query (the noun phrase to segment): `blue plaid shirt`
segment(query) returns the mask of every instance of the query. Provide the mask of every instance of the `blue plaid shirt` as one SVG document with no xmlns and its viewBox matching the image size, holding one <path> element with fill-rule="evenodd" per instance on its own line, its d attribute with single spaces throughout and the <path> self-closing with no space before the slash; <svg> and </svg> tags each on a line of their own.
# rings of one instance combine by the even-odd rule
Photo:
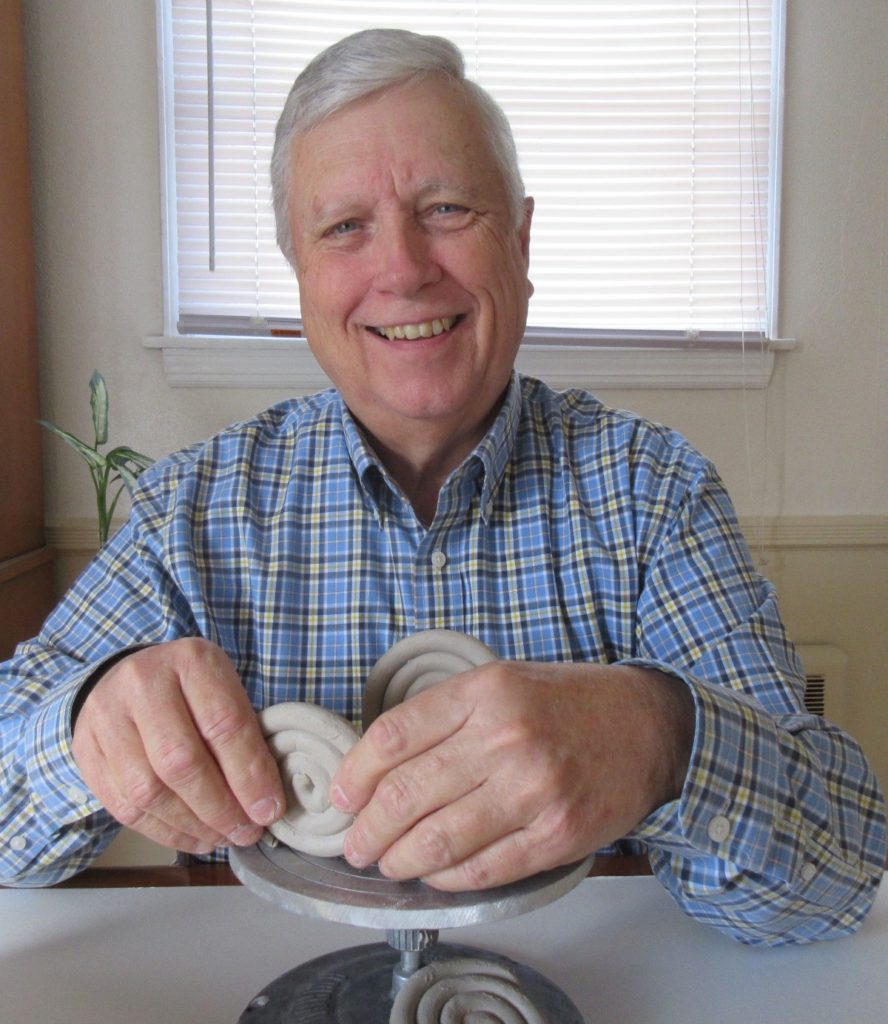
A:
<svg viewBox="0 0 888 1024">
<path fill-rule="evenodd" d="M 647 849 L 655 873 L 686 911 L 748 942 L 806 941 L 855 929 L 873 899 L 885 856 L 882 796 L 858 746 L 842 732 L 804 711 L 802 669 L 786 640 L 771 585 L 754 571 L 727 495 L 711 464 L 677 434 L 624 412 L 609 410 L 585 391 L 554 392 L 536 380 L 514 376 L 493 428 L 443 485 L 434 522 L 426 529 L 369 447 L 335 390 L 288 402 L 161 461 L 142 476 L 129 521 L 97 556 L 33 640 L 0 669 L 0 880 L 10 884 L 50 884 L 83 868 L 108 844 L 117 826 L 86 788 L 70 752 L 70 711 L 76 692 L 104 659 L 132 646 L 200 635 L 222 646 L 230 656 L 256 709 L 294 698 L 320 703 L 358 721 L 363 680 L 374 663 L 400 636 L 442 626 L 477 636 L 505 659 L 641 664 L 683 678 L 694 696 L 698 728 L 682 798 L 658 809 L 627 838 Z"/>
</svg>

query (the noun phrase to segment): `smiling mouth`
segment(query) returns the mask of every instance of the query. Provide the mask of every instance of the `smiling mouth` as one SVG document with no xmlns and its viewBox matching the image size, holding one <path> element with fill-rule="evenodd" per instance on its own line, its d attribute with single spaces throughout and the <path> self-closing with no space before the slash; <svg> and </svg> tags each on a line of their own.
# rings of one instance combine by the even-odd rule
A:
<svg viewBox="0 0 888 1024">
<path fill-rule="evenodd" d="M 368 328 L 381 337 L 385 337 L 390 341 L 397 340 L 411 340 L 431 338 L 451 329 L 456 324 L 464 318 L 461 313 L 460 315 L 437 318 L 427 321 L 416 323 L 379 327 L 373 326 Z"/>
</svg>

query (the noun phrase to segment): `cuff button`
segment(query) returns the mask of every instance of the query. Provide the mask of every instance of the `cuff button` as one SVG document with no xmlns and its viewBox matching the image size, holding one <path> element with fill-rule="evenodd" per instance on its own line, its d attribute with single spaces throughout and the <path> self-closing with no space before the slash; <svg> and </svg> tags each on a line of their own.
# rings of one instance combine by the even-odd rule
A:
<svg viewBox="0 0 888 1024">
<path fill-rule="evenodd" d="M 76 786 L 72 786 L 67 789 L 66 794 L 69 801 L 73 804 L 78 805 L 82 805 L 87 803 L 89 799 L 89 794 L 82 788 Z"/>
<path fill-rule="evenodd" d="M 727 839 L 730 833 L 730 823 L 727 817 L 720 815 L 716 815 L 710 821 L 707 830 L 708 835 L 711 840 L 716 843 L 722 843 Z"/>
</svg>

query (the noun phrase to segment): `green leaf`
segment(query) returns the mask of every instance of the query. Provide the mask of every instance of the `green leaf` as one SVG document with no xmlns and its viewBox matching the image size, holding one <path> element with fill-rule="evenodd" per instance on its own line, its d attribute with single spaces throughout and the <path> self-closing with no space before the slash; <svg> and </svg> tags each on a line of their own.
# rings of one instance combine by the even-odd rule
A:
<svg viewBox="0 0 888 1024">
<path fill-rule="evenodd" d="M 119 446 L 111 451 L 105 456 L 110 465 L 116 470 L 125 465 L 130 465 L 130 469 L 137 476 L 155 462 L 153 458 L 138 452 L 127 446 Z"/>
<path fill-rule="evenodd" d="M 111 524 L 114 513 L 120 497 L 125 485 L 121 484 L 107 510 L 106 518 L 105 535 L 104 539 L 107 539 L 108 530 Z M 130 490 L 129 485 L 126 490 Z M 118 476 L 115 480 L 120 479 Z"/>
<path fill-rule="evenodd" d="M 121 446 L 108 453 L 106 457 L 109 465 L 117 474 L 117 479 L 123 480 L 128 491 L 132 492 L 138 478 L 145 469 L 152 465 L 154 460 L 126 446 Z"/>
<path fill-rule="evenodd" d="M 107 442 L 109 397 L 103 376 L 96 370 L 90 380 L 90 399 L 95 438 L 95 446 L 90 446 L 75 436 L 47 421 L 37 420 L 43 427 L 60 438 L 77 452 L 87 463 L 95 492 L 98 518 L 98 528 L 100 545 L 106 541 L 115 509 L 124 487 L 131 492 L 140 474 L 154 463 L 153 459 L 127 446 L 118 446 L 107 454 L 99 452 L 99 446 Z M 109 505 L 109 489 L 120 484 Z"/>
<path fill-rule="evenodd" d="M 123 466 L 117 466 L 114 481 L 122 480 L 131 495 L 137 480 L 137 474 L 135 474 L 129 469 Z"/>
<path fill-rule="evenodd" d="M 109 401 L 107 388 L 103 376 L 95 369 L 90 380 L 90 401 L 96 441 L 96 447 L 107 442 L 108 436 L 108 417 Z"/>
<path fill-rule="evenodd" d="M 106 465 L 106 457 L 73 435 L 46 421 L 38 420 L 37 422 L 46 429 L 60 438 L 73 448 L 87 462 L 91 469 L 100 470 Z"/>
</svg>

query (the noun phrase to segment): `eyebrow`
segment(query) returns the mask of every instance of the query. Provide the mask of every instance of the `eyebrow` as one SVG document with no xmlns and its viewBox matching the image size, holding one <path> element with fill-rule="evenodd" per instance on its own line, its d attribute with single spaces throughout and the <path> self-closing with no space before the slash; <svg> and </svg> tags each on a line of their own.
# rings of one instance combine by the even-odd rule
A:
<svg viewBox="0 0 888 1024">
<path fill-rule="evenodd" d="M 431 194 L 442 191 L 450 193 L 469 201 L 477 200 L 478 194 L 478 190 L 452 181 L 433 179 L 429 180 L 421 183 L 418 194 L 420 198 L 426 197 Z"/>
<path fill-rule="evenodd" d="M 334 223 L 341 219 L 347 219 L 350 211 L 358 210 L 366 204 L 366 194 L 358 192 L 353 192 L 333 198 L 329 203 L 312 204 L 310 211 L 312 219 L 317 223 Z M 467 202 L 472 202 L 478 199 L 478 190 L 446 179 L 429 179 L 420 183 L 416 193 L 417 199 L 422 200 L 441 192 L 445 192 Z"/>
<path fill-rule="evenodd" d="M 316 196 L 309 208 L 310 216 L 316 221 L 325 223 L 339 219 L 345 215 L 345 211 L 353 209 L 357 205 L 362 204 L 364 200 L 356 194 L 339 195 L 328 203 L 319 203 Z"/>
</svg>

